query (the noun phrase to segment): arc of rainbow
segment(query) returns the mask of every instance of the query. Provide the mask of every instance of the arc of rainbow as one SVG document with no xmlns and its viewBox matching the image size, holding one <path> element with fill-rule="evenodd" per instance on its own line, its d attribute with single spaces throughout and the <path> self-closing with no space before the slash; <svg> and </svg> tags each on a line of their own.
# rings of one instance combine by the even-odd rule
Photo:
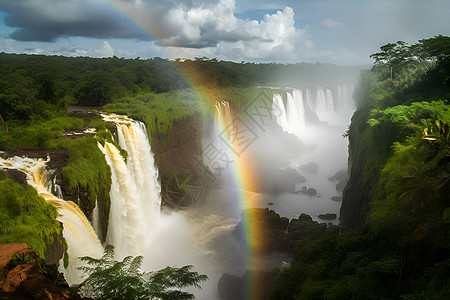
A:
<svg viewBox="0 0 450 300">
<path fill-rule="evenodd" d="M 252 190 L 257 183 L 255 182 L 252 162 L 248 155 L 240 156 L 230 150 L 227 154 L 237 163 L 231 165 L 233 175 L 232 180 L 238 204 L 243 211 L 252 206 L 251 200 L 246 195 L 246 191 Z M 198 70 L 177 64 L 176 69 L 183 77 L 189 85 L 198 95 L 202 102 L 208 109 L 210 115 L 214 117 L 216 101 L 224 98 L 219 88 L 214 87 L 207 75 Z M 166 33 L 167 33 L 161 25 L 151 20 L 137 14 L 133 7 L 134 3 L 120 5 L 117 0 L 101 0 L 108 6 L 121 16 L 127 18 L 130 23 L 138 28 L 145 34 L 156 41 L 162 41 Z M 263 251 L 264 245 L 264 241 L 262 241 L 262 228 L 252 225 L 257 223 L 261 220 L 255 220 L 258 216 L 247 210 L 243 215 L 244 231 L 249 260 L 247 263 L 250 269 L 254 268 L 257 263 L 254 256 Z M 261 296 L 258 292 L 260 288 L 261 281 L 258 275 L 254 275 L 250 280 L 246 299 L 257 299 Z M 222 130 L 226 130 L 229 125 L 219 121 L 216 125 Z M 229 138 L 229 144 L 237 143 Z M 215 97 L 210 97 L 212 93 Z"/>
</svg>

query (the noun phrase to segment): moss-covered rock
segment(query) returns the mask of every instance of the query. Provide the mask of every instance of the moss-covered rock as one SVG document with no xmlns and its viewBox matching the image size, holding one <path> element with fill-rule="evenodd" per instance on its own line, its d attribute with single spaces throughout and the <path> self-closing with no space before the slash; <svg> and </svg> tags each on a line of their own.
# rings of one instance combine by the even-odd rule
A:
<svg viewBox="0 0 450 300">
<path fill-rule="evenodd" d="M 29 247 L 34 249 L 39 256 L 43 258 L 47 258 L 53 262 L 56 262 L 62 258 L 62 253 L 68 249 L 62 236 L 62 226 L 56 219 L 58 215 L 56 208 L 52 205 L 48 203 L 41 197 L 37 193 L 31 186 L 22 186 L 6 176 L 5 172 L 0 170 L 0 243 L 26 243 Z"/>
</svg>

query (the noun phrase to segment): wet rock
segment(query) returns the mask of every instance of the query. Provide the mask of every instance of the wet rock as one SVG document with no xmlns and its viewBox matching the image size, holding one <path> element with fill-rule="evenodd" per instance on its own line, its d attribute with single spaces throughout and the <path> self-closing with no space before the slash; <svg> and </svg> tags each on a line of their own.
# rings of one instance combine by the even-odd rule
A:
<svg viewBox="0 0 450 300">
<path fill-rule="evenodd" d="M 218 289 L 220 300 L 243 300 L 247 299 L 248 289 L 252 287 L 249 283 L 254 283 L 256 277 L 258 289 L 253 289 L 252 292 L 254 299 L 262 300 L 269 299 L 270 293 L 270 288 L 273 284 L 277 275 L 280 270 L 278 269 L 273 269 L 272 271 L 256 270 L 249 270 L 241 277 L 224 273 L 218 282 Z"/>
<path fill-rule="evenodd" d="M 253 208 L 244 210 L 243 217 L 240 222 L 233 231 L 233 234 L 243 245 L 246 241 L 246 237 L 243 232 L 246 232 L 245 228 L 251 232 L 258 231 L 258 235 L 254 237 L 253 243 L 254 249 L 256 255 L 264 255 L 276 251 L 284 251 L 288 249 L 284 236 L 289 224 L 289 219 L 282 217 L 274 211 L 267 208 Z M 246 225 L 242 220 L 250 216 L 253 221 Z"/>
<path fill-rule="evenodd" d="M 308 187 L 304 186 L 300 189 L 302 190 L 297 191 L 297 193 L 305 194 L 310 196 L 314 196 L 317 195 L 317 191 L 316 189 L 311 187 L 307 188 Z"/>
<path fill-rule="evenodd" d="M 16 182 L 24 186 L 28 185 L 27 184 L 26 178 L 26 174 L 18 170 L 14 169 L 5 169 L 6 174 L 7 172 L 8 177 L 15 181 Z"/>
<path fill-rule="evenodd" d="M 33 250 L 28 248 L 26 244 L 5 244 L 0 246 L 0 299 L 82 299 L 78 294 L 71 292 L 61 273 L 57 273 L 55 265 L 53 268 L 57 274 L 56 278 L 51 278 L 50 272 L 44 272 L 43 269 L 50 270 L 49 265 L 42 263 L 33 263 L 33 260 L 40 259 Z M 13 257 L 17 252 L 24 261 L 19 261 Z M 29 260 L 29 264 L 25 259 Z"/>
<path fill-rule="evenodd" d="M 219 296 L 221 300 L 236 300 L 245 299 L 245 292 L 243 283 L 240 277 L 230 274 L 224 273 L 219 280 L 217 288 L 218 290 Z"/>
<path fill-rule="evenodd" d="M 326 220 L 335 220 L 337 217 L 338 216 L 334 213 L 327 213 L 323 214 L 319 214 L 319 219 Z"/>
<path fill-rule="evenodd" d="M 342 197 L 340 196 L 335 196 L 331 197 L 331 200 L 334 201 L 338 202 L 342 201 Z"/>
<path fill-rule="evenodd" d="M 47 263 L 51 264 L 55 264 L 59 265 L 60 260 L 63 258 L 64 252 L 65 250 L 63 244 L 64 246 L 64 238 L 62 233 L 63 231 L 63 224 L 59 222 L 61 229 L 61 230 L 59 234 L 54 233 L 51 239 L 54 242 L 50 244 L 47 242 L 46 248 L 44 252 L 44 255 Z"/>
<path fill-rule="evenodd" d="M 308 187 L 307 194 L 311 196 L 317 195 L 317 190 L 313 188 L 310 187 L 309 189 Z"/>
</svg>

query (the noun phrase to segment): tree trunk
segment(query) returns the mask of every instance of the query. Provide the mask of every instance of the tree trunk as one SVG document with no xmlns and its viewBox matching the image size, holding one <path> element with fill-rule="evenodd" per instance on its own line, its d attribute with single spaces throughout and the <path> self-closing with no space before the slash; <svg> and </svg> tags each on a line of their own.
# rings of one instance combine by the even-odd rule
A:
<svg viewBox="0 0 450 300">
<path fill-rule="evenodd" d="M 9 134 L 8 129 L 8 128 L 1 114 L 0 113 L 0 118 L 2 122 L 4 127 L 5 127 L 6 135 L 7 136 L 8 136 L 8 132 Z"/>
</svg>

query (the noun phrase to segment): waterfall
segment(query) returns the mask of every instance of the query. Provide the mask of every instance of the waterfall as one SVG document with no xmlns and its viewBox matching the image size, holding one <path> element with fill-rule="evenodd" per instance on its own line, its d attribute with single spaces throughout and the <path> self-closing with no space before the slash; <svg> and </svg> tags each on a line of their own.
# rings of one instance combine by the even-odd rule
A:
<svg viewBox="0 0 450 300">
<path fill-rule="evenodd" d="M 224 128 L 231 124 L 232 120 L 233 122 L 232 113 L 230 107 L 229 102 L 225 100 L 221 100 L 223 101 L 217 101 L 215 104 L 215 110 L 216 112 L 215 117 L 215 121 L 217 122 L 221 122 Z"/>
<path fill-rule="evenodd" d="M 294 103 L 294 100 L 291 94 L 292 93 L 286 93 L 286 109 L 288 128 L 288 132 L 296 134 L 297 132 L 297 126 L 298 116 L 297 114 L 296 103 Z"/>
<path fill-rule="evenodd" d="M 287 119 L 286 110 L 281 95 L 277 93 L 274 93 L 273 98 L 273 104 L 272 109 L 275 113 L 277 121 L 278 124 L 282 127 L 283 131 L 288 131 L 288 123 Z"/>
<path fill-rule="evenodd" d="M 315 91 L 315 98 L 311 94 L 311 89 L 293 89 L 284 93 L 286 97 L 286 106 L 283 101 L 283 95 L 279 93 L 273 93 L 273 111 L 277 112 L 276 119 L 278 124 L 282 127 L 283 131 L 296 135 L 301 138 L 305 130 L 306 125 L 305 118 L 305 107 L 308 107 L 321 121 L 325 121 L 332 125 L 337 125 L 341 123 L 342 117 L 346 118 L 353 113 L 354 103 L 351 94 L 352 86 L 338 85 L 333 91 L 337 91 L 337 95 L 333 96 L 332 90 L 328 88 L 318 87 Z"/>
<path fill-rule="evenodd" d="M 305 127 L 305 114 L 302 91 L 297 89 L 295 89 L 290 92 L 286 92 L 286 108 L 284 105 L 281 94 L 274 93 L 273 98 L 273 111 L 277 113 L 276 119 L 278 124 L 282 127 L 283 131 L 294 134 L 300 137 Z"/>
<path fill-rule="evenodd" d="M 338 88 L 338 95 L 339 111 L 343 111 L 352 110 L 354 109 L 354 102 L 351 95 L 353 90 L 353 86 L 350 86 L 350 90 L 349 92 L 349 87 L 345 85 L 339 85 Z"/>
<path fill-rule="evenodd" d="M 83 264 L 77 258 L 82 256 L 99 257 L 103 254 L 103 249 L 99 240 L 92 226 L 83 213 L 76 204 L 70 201 L 65 201 L 50 193 L 51 181 L 51 172 L 45 169 L 46 164 L 49 160 L 15 157 L 5 160 L 0 157 L 0 168 L 11 168 L 19 170 L 25 173 L 27 177 L 27 183 L 37 190 L 39 195 L 47 201 L 57 207 L 59 215 L 57 219 L 63 224 L 63 235 L 68 245 L 69 265 L 67 269 L 64 268 L 62 262 L 60 262 L 60 271 L 64 273 L 67 281 L 70 284 L 80 283 L 82 279 L 80 271 L 76 269 Z"/>
<path fill-rule="evenodd" d="M 95 204 L 95 206 L 92 212 L 92 225 L 94 229 L 97 234 L 97 236 L 100 235 L 100 221 L 99 210 L 99 206 L 98 199 L 96 199 Z"/>
<path fill-rule="evenodd" d="M 331 114 L 335 112 L 335 105 L 334 103 L 332 94 L 330 89 L 326 89 L 325 92 L 326 106 L 326 110 L 328 114 Z"/>
<path fill-rule="evenodd" d="M 292 90 L 292 95 L 295 105 L 296 103 L 297 117 L 297 123 L 299 135 L 302 133 L 305 127 L 305 113 L 303 99 L 302 91 L 297 89 Z"/>
<path fill-rule="evenodd" d="M 305 91 L 306 97 L 306 102 L 310 109 L 313 110 L 314 110 L 315 106 L 313 102 L 310 89 L 306 89 L 306 93 Z"/>
<path fill-rule="evenodd" d="M 320 119 L 321 120 L 326 120 L 327 118 L 327 103 L 325 93 L 323 89 L 324 88 L 319 87 L 316 92 L 316 97 L 313 110 L 314 110 Z"/>
<path fill-rule="evenodd" d="M 118 141 L 121 148 L 128 152 L 127 163 L 115 145 L 108 142 L 103 146 L 99 144 L 99 147 L 104 154 L 112 173 L 112 183 L 110 192 L 111 202 L 108 230 L 106 239 L 107 243 L 114 245 L 116 250 L 116 255 L 120 258 L 130 255 L 141 255 L 146 254 L 152 239 L 152 233 L 159 223 L 161 199 L 160 194 L 161 188 L 158 179 L 158 171 L 155 166 L 153 156 L 144 124 L 133 120 L 127 117 L 113 114 L 109 115 L 101 114 L 104 120 L 114 123 L 117 129 Z"/>
</svg>

